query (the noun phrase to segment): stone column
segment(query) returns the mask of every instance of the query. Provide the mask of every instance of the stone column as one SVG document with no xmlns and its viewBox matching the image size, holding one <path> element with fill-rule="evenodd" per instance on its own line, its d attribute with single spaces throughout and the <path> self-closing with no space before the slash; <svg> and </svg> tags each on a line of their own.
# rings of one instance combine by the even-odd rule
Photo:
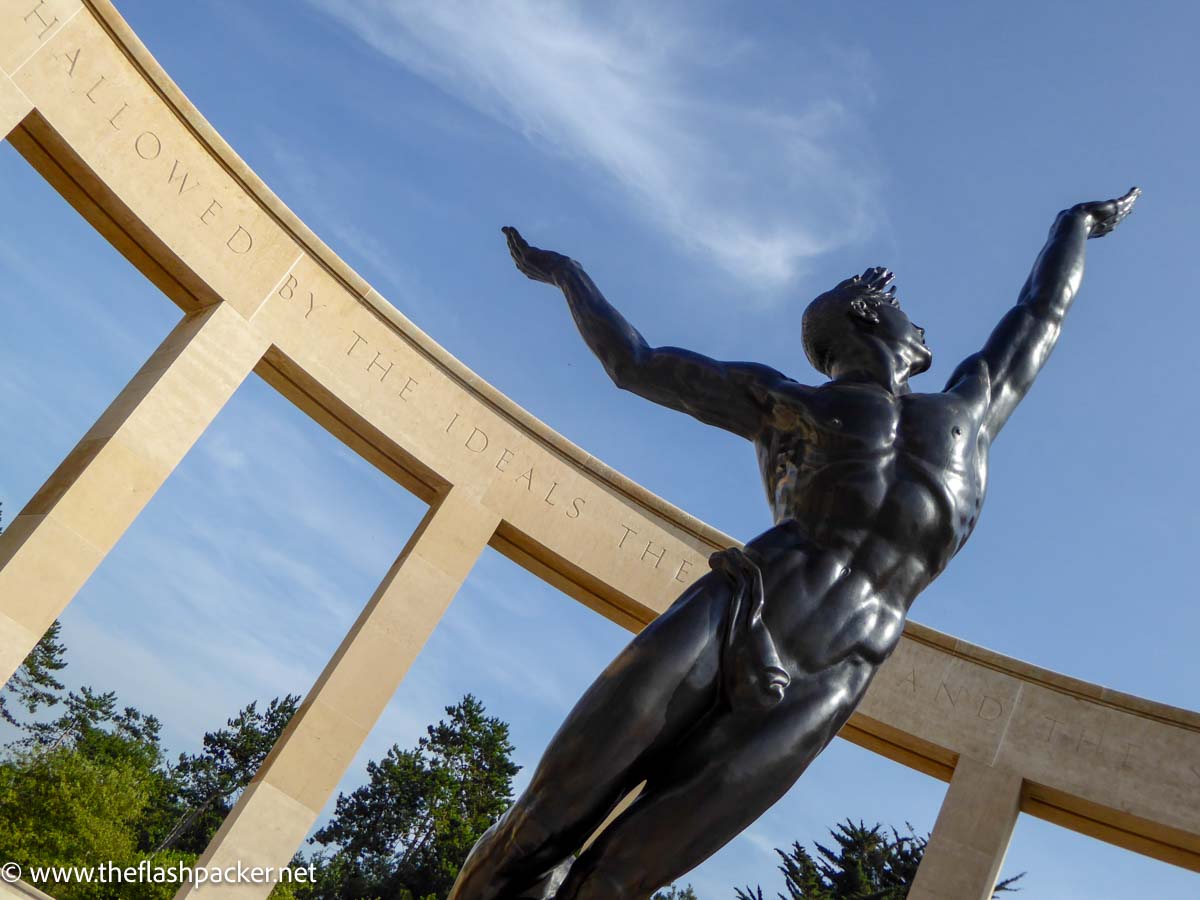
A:
<svg viewBox="0 0 1200 900">
<path fill-rule="evenodd" d="M 1021 776 L 966 757 L 960 757 L 909 896 L 909 900 L 989 900 L 999 875 L 1019 812 L 1022 786 Z"/>
<path fill-rule="evenodd" d="M 221 304 L 184 317 L 0 537 L 0 680 L 6 681 L 81 587 L 264 354 L 267 344 L 236 311 Z"/>
<path fill-rule="evenodd" d="M 5 73 L 0 72 L 0 139 L 5 139 L 33 109 L 33 104 Z"/>
<path fill-rule="evenodd" d="M 200 866 L 286 867 L 354 757 L 495 530 L 500 517 L 483 507 L 462 488 L 454 488 L 428 513 L 313 686 L 264 763 L 196 864 Z M 198 890 L 184 885 L 175 898 L 266 898 L 272 884 L 208 885 Z"/>
</svg>

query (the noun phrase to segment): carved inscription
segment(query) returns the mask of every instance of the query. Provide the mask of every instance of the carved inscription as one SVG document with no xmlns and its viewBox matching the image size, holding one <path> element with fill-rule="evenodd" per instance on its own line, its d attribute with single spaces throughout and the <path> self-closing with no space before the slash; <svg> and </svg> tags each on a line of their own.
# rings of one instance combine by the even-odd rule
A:
<svg viewBox="0 0 1200 900">
<path fill-rule="evenodd" d="M 1066 750 L 1075 754 L 1100 756 L 1113 762 L 1120 768 L 1128 766 L 1134 753 L 1139 746 L 1120 735 L 1102 734 L 1052 716 L 1043 714 L 1039 719 L 1042 740 L 1055 750 Z"/>
<path fill-rule="evenodd" d="M 644 535 L 640 535 L 637 529 L 623 523 L 619 526 L 623 532 L 617 539 L 617 547 L 637 556 L 640 562 L 669 575 L 678 582 L 687 584 L 695 563 L 688 558 L 667 560 L 667 547 Z"/>
<path fill-rule="evenodd" d="M 125 115 L 130 105 L 106 74 L 92 69 L 83 55 L 83 46 L 59 54 L 67 78 L 88 85 L 82 94 L 85 102 L 97 107 L 110 129 L 121 133 L 131 153 L 148 166 L 153 166 L 152 180 L 165 185 L 165 197 L 178 203 L 185 203 L 193 212 L 198 227 L 211 234 L 211 240 L 220 242 L 229 257 L 246 257 L 254 250 L 255 238 L 245 222 L 231 219 L 216 196 L 206 191 L 181 158 L 164 144 L 162 137 L 153 130 L 136 127 L 137 123 Z M 25 19 L 42 24 L 44 34 L 58 19 L 46 20 L 42 13 L 44 2 L 33 9 Z"/>
<path fill-rule="evenodd" d="M 907 673 L 895 682 L 896 689 L 910 694 L 918 701 L 935 707 L 951 715 L 968 716 L 986 721 L 997 721 L 1010 712 L 1010 706 L 1003 699 L 984 692 L 972 692 L 966 687 L 943 677 L 936 680 L 919 679 L 916 667 L 910 667 Z M 1120 735 L 1104 734 L 1051 715 L 1041 715 L 1034 723 L 1034 737 L 1053 751 L 1096 756 L 1120 768 L 1130 765 L 1138 746 Z"/>
<path fill-rule="evenodd" d="M 387 360 L 381 351 L 372 351 L 366 338 L 356 331 L 351 330 L 353 337 L 345 356 L 354 358 L 361 363 L 366 360 L 364 370 L 382 383 L 391 375 L 394 368 L 394 362 Z M 408 401 L 410 392 L 419 384 L 414 378 L 407 376 L 401 377 L 397 375 L 390 383 L 399 385 L 396 395 L 399 399 Z M 310 291 L 310 312 L 313 298 Z M 309 317 L 307 312 L 305 318 Z"/>
<path fill-rule="evenodd" d="M 520 460 L 518 451 L 495 442 L 489 434 L 481 428 L 466 421 L 460 413 L 454 412 L 444 428 L 444 434 L 453 436 L 462 451 L 480 456 L 492 462 L 492 468 L 532 495 L 537 496 L 545 507 L 555 508 L 568 519 L 580 518 L 586 504 L 586 499 L 578 496 L 569 497 L 560 491 L 560 482 L 554 478 L 554 474 L 540 470 L 527 460 Z"/>
<path fill-rule="evenodd" d="M 918 699 L 922 699 L 934 706 L 963 715 L 968 715 L 987 721 L 999 720 L 1007 711 L 1007 706 L 1001 699 L 983 692 L 974 695 L 964 686 L 957 686 L 941 678 L 934 684 L 919 683 L 916 667 L 910 667 L 909 673 L 895 683 L 897 688 L 909 692 Z"/>
<path fill-rule="evenodd" d="M 288 274 L 277 292 L 283 300 L 290 301 L 296 298 L 299 285 L 297 277 L 293 274 Z M 316 309 L 324 309 L 325 305 L 317 305 L 314 290 L 301 290 L 300 293 L 304 295 L 304 319 L 309 319 Z"/>
<path fill-rule="evenodd" d="M 118 80 L 98 67 L 89 47 L 79 46 L 58 52 L 65 78 L 77 85 L 74 97 L 87 106 L 96 108 L 102 130 L 119 135 L 115 138 L 143 167 L 150 184 L 160 185 L 164 204 L 184 205 L 193 226 L 232 260 L 251 258 L 257 246 L 252 222 L 242 221 L 227 209 L 230 197 L 205 185 L 188 162 L 189 147 L 173 147 L 171 136 L 140 123 Z M 444 433 L 453 437 L 461 452 L 487 459 L 497 478 L 504 478 L 531 496 L 547 511 L 571 520 L 582 518 L 588 500 L 563 489 L 568 475 L 555 473 L 544 462 L 522 459 L 522 454 L 455 411 L 446 422 Z M 419 381 L 401 369 L 386 347 L 374 346 L 369 335 L 350 328 L 342 352 L 349 364 L 392 391 L 396 399 L 406 403 L 420 396 Z M 696 563 L 690 559 L 672 558 L 665 544 L 626 526 L 617 546 L 635 555 L 638 561 L 683 584 L 690 580 Z M 306 322 L 326 309 L 314 287 L 304 284 L 294 272 L 288 272 L 274 292 Z M 44 0 L 38 0 L 22 18 L 42 38 L 61 22 Z"/>
<path fill-rule="evenodd" d="M 41 0 L 27 13 L 23 17 L 23 21 L 33 26 L 37 32 L 37 39 L 42 39 L 59 20 L 56 14 L 49 19 L 45 18 L 49 11 L 45 10 L 46 0 Z"/>
<path fill-rule="evenodd" d="M 444 427 L 443 433 L 452 437 L 460 452 L 486 458 L 494 471 L 539 500 L 542 507 L 571 520 L 580 518 L 586 509 L 586 497 L 567 495 L 563 490 L 564 478 L 522 457 L 516 449 L 504 446 L 483 428 L 468 422 L 461 413 L 453 412 Z M 419 380 L 400 370 L 386 349 L 375 346 L 370 337 L 351 327 L 345 341 L 343 355 L 367 377 L 389 387 L 397 399 L 407 402 L 419 393 Z M 284 277 L 275 293 L 279 299 L 295 307 L 305 321 L 326 308 L 313 289 L 292 272 Z"/>
</svg>

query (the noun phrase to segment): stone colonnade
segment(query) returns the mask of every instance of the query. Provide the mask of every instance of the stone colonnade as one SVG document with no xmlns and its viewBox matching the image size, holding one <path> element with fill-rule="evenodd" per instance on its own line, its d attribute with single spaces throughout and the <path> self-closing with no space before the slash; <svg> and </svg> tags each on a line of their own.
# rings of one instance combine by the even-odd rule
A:
<svg viewBox="0 0 1200 900">
<path fill-rule="evenodd" d="M 20 153 L 183 312 L 182 320 L 0 537 L 0 672 L 6 680 L 107 554 L 244 379 L 254 371 L 373 464 L 430 503 L 428 513 L 345 637 L 261 769 L 201 858 L 204 865 L 286 866 L 483 548 L 489 544 L 573 597 L 633 631 L 643 626 L 704 570 L 707 553 L 734 542 L 604 466 L 483 382 L 404 317 L 320 242 L 243 163 L 173 84 L 107 0 L 0 0 L 0 129 Z M 1043 670 L 913 624 L 841 736 L 950 783 L 912 898 L 987 898 L 994 884 L 1020 811 L 1200 871 L 1200 716 Z M 205 886 L 203 896 L 266 897 L 267 885 Z"/>
</svg>

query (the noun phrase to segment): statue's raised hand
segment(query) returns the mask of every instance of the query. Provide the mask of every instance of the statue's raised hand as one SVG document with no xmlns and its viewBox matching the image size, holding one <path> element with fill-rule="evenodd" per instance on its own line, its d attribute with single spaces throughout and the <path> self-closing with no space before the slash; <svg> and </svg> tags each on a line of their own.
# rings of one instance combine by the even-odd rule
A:
<svg viewBox="0 0 1200 900">
<path fill-rule="evenodd" d="M 1071 211 L 1088 216 L 1089 228 L 1088 238 L 1102 237 L 1112 231 L 1130 212 L 1141 193 L 1139 188 L 1133 187 L 1125 195 L 1112 200 L 1087 202 L 1078 204 Z"/>
<path fill-rule="evenodd" d="M 501 229 L 506 236 L 509 249 L 518 270 L 531 279 L 551 284 L 555 283 L 555 276 L 569 263 L 569 258 L 561 254 L 530 246 L 515 228 L 507 226 Z"/>
</svg>

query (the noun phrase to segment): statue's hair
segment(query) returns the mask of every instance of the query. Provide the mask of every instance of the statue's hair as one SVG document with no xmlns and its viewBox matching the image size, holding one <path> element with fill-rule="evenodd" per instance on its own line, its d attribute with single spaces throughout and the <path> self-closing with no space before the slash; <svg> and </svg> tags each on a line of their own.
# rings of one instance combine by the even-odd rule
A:
<svg viewBox="0 0 1200 900">
<path fill-rule="evenodd" d="M 816 297 L 807 307 L 802 317 L 802 340 L 804 352 L 812 365 L 819 371 L 828 376 L 832 361 L 831 355 L 834 348 L 855 333 L 857 329 L 851 314 L 851 303 L 860 299 L 870 302 L 885 302 L 896 306 L 895 288 L 884 290 L 894 276 L 880 267 L 846 279 L 832 289 Z"/>
</svg>

